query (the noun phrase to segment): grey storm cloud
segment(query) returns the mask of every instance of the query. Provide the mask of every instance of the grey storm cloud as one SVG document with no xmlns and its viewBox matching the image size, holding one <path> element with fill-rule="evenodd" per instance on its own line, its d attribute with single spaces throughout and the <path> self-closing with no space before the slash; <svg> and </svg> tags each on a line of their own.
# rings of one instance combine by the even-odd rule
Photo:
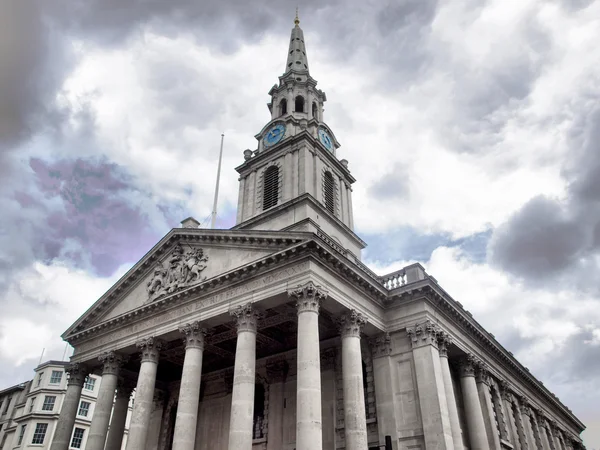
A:
<svg viewBox="0 0 600 450">
<path fill-rule="evenodd" d="M 599 291 L 595 276 L 589 277 L 590 271 L 597 271 L 593 261 L 600 253 L 600 108 L 581 111 L 581 118 L 575 122 L 571 136 L 573 157 L 569 167 L 565 168 L 564 175 L 570 182 L 565 200 L 540 196 L 529 201 L 506 222 L 495 231 L 490 244 L 492 262 L 509 272 L 532 282 L 544 282 L 553 279 L 576 284 L 580 281 L 587 284 L 578 286 Z M 568 275 L 572 275 L 569 281 L 564 278 Z"/>
</svg>

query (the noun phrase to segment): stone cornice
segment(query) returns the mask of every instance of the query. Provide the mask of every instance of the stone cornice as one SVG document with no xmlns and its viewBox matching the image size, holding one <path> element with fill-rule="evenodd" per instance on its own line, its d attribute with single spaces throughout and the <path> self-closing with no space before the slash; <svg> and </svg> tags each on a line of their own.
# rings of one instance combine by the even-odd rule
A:
<svg viewBox="0 0 600 450">
<path fill-rule="evenodd" d="M 301 242 L 310 238 L 314 234 L 305 232 L 279 232 L 246 230 L 242 231 L 232 230 L 216 230 L 181 228 L 174 228 L 164 237 L 126 273 L 69 328 L 60 336 L 67 341 L 84 329 L 85 325 L 106 313 L 116 300 L 124 296 L 160 259 L 168 253 L 172 246 L 179 242 L 199 243 L 205 245 L 256 245 L 263 249 L 267 246 L 274 248 L 280 248 Z"/>
</svg>

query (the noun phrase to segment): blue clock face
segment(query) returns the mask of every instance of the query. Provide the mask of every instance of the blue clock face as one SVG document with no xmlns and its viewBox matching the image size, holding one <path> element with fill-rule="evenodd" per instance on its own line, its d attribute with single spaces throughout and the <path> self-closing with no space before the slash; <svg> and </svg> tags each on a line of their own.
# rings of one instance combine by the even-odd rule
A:
<svg viewBox="0 0 600 450">
<path fill-rule="evenodd" d="M 270 129 L 266 134 L 263 139 L 264 139 L 264 144 L 266 147 L 274 145 L 280 141 L 283 137 L 285 133 L 285 126 L 282 124 L 277 124 Z"/>
<path fill-rule="evenodd" d="M 326 130 L 321 128 L 318 132 L 319 138 L 321 142 L 328 150 L 332 151 L 333 149 L 333 141 L 332 139 Z"/>
</svg>

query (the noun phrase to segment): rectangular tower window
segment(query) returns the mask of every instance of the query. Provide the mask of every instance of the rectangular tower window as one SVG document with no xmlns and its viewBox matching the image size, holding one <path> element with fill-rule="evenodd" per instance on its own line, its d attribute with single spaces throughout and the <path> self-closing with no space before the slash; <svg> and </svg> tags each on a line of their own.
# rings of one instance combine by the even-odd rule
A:
<svg viewBox="0 0 600 450">
<path fill-rule="evenodd" d="M 21 445 L 23 440 L 26 429 L 27 424 L 25 424 L 21 426 L 19 435 L 17 445 Z"/>
<path fill-rule="evenodd" d="M 82 443 L 85 430 L 81 428 L 75 428 L 72 439 L 70 447 L 72 448 L 79 449 L 81 448 Z"/>
<path fill-rule="evenodd" d="M 27 412 L 31 413 L 33 411 L 35 403 L 36 397 L 32 397 L 30 403 L 29 407 L 29 411 Z"/>
<path fill-rule="evenodd" d="M 91 403 L 90 402 L 82 401 L 81 401 L 78 412 L 78 415 L 85 417 L 89 416 L 88 415 Z"/>
<path fill-rule="evenodd" d="M 84 388 L 85 389 L 93 392 L 95 384 L 95 379 L 90 377 L 87 377 L 85 381 Z"/>
<path fill-rule="evenodd" d="M 57 370 L 53 370 L 51 374 L 50 383 L 53 384 L 58 384 L 61 382 L 62 378 L 62 371 Z"/>
<path fill-rule="evenodd" d="M 53 411 L 56 399 L 56 396 L 45 396 L 44 402 L 42 408 L 43 411 Z"/>
</svg>

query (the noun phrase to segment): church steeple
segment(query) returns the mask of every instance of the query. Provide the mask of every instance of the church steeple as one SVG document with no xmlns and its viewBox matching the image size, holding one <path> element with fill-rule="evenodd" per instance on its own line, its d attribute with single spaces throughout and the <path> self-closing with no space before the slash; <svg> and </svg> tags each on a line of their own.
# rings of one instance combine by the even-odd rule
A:
<svg viewBox="0 0 600 450">
<path fill-rule="evenodd" d="M 303 32 L 299 25 L 300 21 L 298 15 L 298 10 L 296 10 L 296 16 L 294 21 L 295 25 L 291 32 L 291 37 L 286 65 L 284 72 L 285 73 L 291 70 L 297 72 L 308 73 L 309 69 Z"/>
<path fill-rule="evenodd" d="M 324 92 L 317 88 L 317 81 L 310 75 L 303 32 L 299 25 L 300 21 L 297 12 L 289 43 L 286 67 L 278 82 L 269 90 L 271 119 L 255 137 L 258 142 L 258 149 L 244 151 L 244 163 L 236 168 L 240 175 L 240 186 L 236 229 L 313 231 L 334 242 L 358 258 L 365 243 L 353 232 L 352 191 L 351 185 L 355 181 L 348 168 L 348 161 L 337 159 L 337 151 L 340 145 L 331 129 L 324 121 L 323 106 L 327 98 Z"/>
</svg>

